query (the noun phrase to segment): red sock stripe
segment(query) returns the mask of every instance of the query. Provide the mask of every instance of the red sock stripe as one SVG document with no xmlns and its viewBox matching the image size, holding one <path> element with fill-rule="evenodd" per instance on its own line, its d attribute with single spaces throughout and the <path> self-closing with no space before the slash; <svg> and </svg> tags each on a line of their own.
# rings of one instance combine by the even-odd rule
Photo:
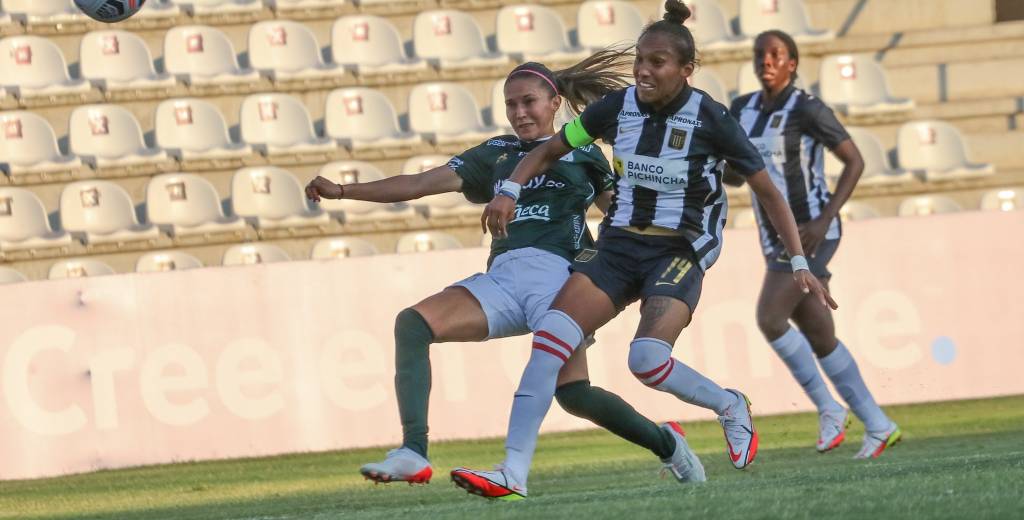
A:
<svg viewBox="0 0 1024 520">
<path fill-rule="evenodd" d="M 663 375 L 655 381 L 649 384 L 648 386 L 655 387 L 662 383 L 669 375 L 672 371 L 675 363 L 674 358 L 669 358 L 670 365 Z"/>
<path fill-rule="evenodd" d="M 568 361 L 568 357 L 564 354 L 556 349 L 548 346 L 544 344 L 537 342 L 533 342 L 533 348 L 549 353 L 561 359 L 564 363 Z"/>
<path fill-rule="evenodd" d="M 555 344 L 555 345 L 564 349 L 567 355 L 571 355 L 574 351 L 574 348 L 558 338 L 551 334 L 546 331 L 541 330 L 541 331 L 536 332 L 536 336 L 543 338 Z"/>
<path fill-rule="evenodd" d="M 633 372 L 635 376 L 641 379 L 646 379 L 654 376 L 667 367 L 674 359 L 670 357 L 666 362 L 654 369 L 648 372 L 640 373 Z"/>
</svg>

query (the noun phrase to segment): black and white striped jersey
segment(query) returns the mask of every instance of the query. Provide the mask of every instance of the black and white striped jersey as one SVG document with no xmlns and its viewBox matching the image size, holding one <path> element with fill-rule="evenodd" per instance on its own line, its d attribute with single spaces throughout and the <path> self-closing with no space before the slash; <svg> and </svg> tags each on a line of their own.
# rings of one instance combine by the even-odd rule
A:
<svg viewBox="0 0 1024 520">
<path fill-rule="evenodd" d="M 763 106 L 761 91 L 739 97 L 732 102 L 730 112 L 738 121 L 763 158 L 773 183 L 787 200 L 798 224 L 807 222 L 820 216 L 831 197 L 824 175 L 824 148 L 832 149 L 850 137 L 829 107 L 818 98 L 790 84 L 769 107 Z M 779 245 L 782 241 L 753 194 L 752 202 L 761 234 L 762 246 L 767 253 Z M 838 215 L 830 225 L 825 239 L 838 239 L 842 235 Z"/>
<path fill-rule="evenodd" d="M 603 224 L 616 227 L 644 229 L 654 226 L 677 232 L 687 240 L 702 268 L 706 269 L 715 262 L 721 250 L 722 232 L 727 214 L 727 197 L 721 181 L 721 161 L 725 160 L 740 174 L 751 175 L 765 168 L 761 157 L 723 105 L 715 101 L 703 91 L 686 86 L 672 102 L 659 111 L 637 99 L 634 86 L 615 92 L 588 106 L 579 117 L 565 126 L 560 134 L 568 146 L 579 147 L 600 138 L 613 146 L 613 169 L 617 175 L 615 197 Z"/>
</svg>

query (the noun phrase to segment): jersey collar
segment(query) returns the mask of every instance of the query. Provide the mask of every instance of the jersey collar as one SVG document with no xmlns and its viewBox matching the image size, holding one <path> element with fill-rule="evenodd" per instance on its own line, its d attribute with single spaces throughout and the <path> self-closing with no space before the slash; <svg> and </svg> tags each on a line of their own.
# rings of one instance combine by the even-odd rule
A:
<svg viewBox="0 0 1024 520">
<path fill-rule="evenodd" d="M 796 88 L 792 81 L 784 90 L 780 92 L 778 96 L 773 101 L 772 106 L 767 108 L 763 106 L 764 100 L 763 90 L 761 91 L 756 104 L 757 109 L 764 113 L 772 113 L 781 109 L 788 101 L 793 92 Z"/>
<path fill-rule="evenodd" d="M 528 152 L 532 151 L 535 148 L 547 141 L 554 136 L 547 136 L 531 141 L 524 141 L 520 139 L 516 138 L 520 147 L 525 151 Z"/>
<path fill-rule="evenodd" d="M 655 110 L 653 106 L 640 100 L 634 88 L 634 95 L 637 106 L 643 112 L 647 114 L 665 117 L 671 116 L 676 113 L 688 102 L 693 90 L 687 83 L 673 100 L 660 110 Z"/>
</svg>

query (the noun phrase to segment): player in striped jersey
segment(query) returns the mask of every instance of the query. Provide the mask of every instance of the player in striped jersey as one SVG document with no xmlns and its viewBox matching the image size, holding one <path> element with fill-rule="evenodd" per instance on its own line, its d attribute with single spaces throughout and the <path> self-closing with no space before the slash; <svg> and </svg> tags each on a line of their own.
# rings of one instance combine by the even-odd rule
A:
<svg viewBox="0 0 1024 520">
<path fill-rule="evenodd" d="M 539 427 L 552 401 L 559 369 L 576 354 L 579 342 L 638 299 L 642 301 L 640 325 L 629 349 L 628 368 L 646 385 L 672 394 L 683 401 L 716 411 L 723 427 L 730 459 L 736 468 L 744 468 L 755 459 L 758 439 L 745 395 L 723 388 L 671 356 L 672 345 L 690 321 L 699 297 L 704 273 L 718 257 L 727 209 L 719 164 L 724 159 L 749 180 L 792 255 L 795 286 L 814 295 L 820 305 L 834 304 L 821 284 L 808 272 L 795 222 L 786 202 L 773 185 L 761 157 L 724 106 L 687 84 L 696 60 L 693 37 L 683 23 L 691 12 L 680 0 L 667 0 L 665 18 L 647 27 L 639 38 L 633 72 L 636 85 L 611 94 L 590 105 L 557 136 L 528 154 L 505 184 L 512 190 L 533 178 L 568 151 L 602 138 L 614 146 L 613 168 L 618 175 L 614 196 L 595 249 L 577 255 L 571 276 L 540 323 L 534 337 L 533 350 L 513 401 L 504 462 L 495 472 L 457 468 L 452 475 L 483 495 L 508 483 L 525 488 Z M 516 231 L 507 227 L 514 214 L 515 197 L 501 193 L 489 203 L 482 218 L 489 231 L 500 238 Z"/>
<path fill-rule="evenodd" d="M 462 280 L 400 313 L 396 319 L 396 392 L 403 430 L 403 446 L 389 452 L 383 461 L 363 465 L 361 474 L 377 482 L 428 482 L 434 472 L 427 456 L 427 417 L 430 382 L 429 346 L 434 343 L 481 340 L 525 334 L 534 329 L 567 277 L 570 261 L 582 247 L 593 246 L 584 221 L 586 209 L 592 202 L 606 210 L 613 178 L 607 161 L 597 146 L 589 146 L 565 154 L 545 171 L 544 177 L 521 188 L 516 219 L 510 225 L 516 235 L 493 240 L 487 271 Z M 472 202 L 487 202 L 528 152 L 554 135 L 553 122 L 562 100 L 577 108 L 625 84 L 619 71 L 630 55 L 622 51 L 604 50 L 565 70 L 553 72 L 539 62 L 520 65 L 505 80 L 506 114 L 516 134 L 496 136 L 452 158 L 449 163 L 417 175 L 401 175 L 370 183 L 339 185 L 319 176 L 305 188 L 311 200 L 342 198 L 380 202 L 406 201 L 437 193 L 460 191 Z M 666 469 L 682 482 L 704 480 L 703 467 L 686 442 L 682 429 L 674 422 L 656 425 L 614 394 L 589 384 L 586 357 L 581 355 L 560 372 L 557 398 L 563 408 L 650 450 L 661 458 Z M 513 499 L 525 497 L 525 490 L 510 489 L 499 498 Z"/>
<path fill-rule="evenodd" d="M 827 266 L 839 244 L 841 232 L 839 210 L 852 193 L 864 167 L 859 151 L 830 108 L 817 98 L 794 85 L 799 59 L 797 45 L 787 33 L 775 30 L 762 33 L 754 40 L 754 66 L 763 90 L 738 97 L 732 102 L 731 111 L 762 155 L 773 182 L 786 198 L 799 226 L 804 250 L 808 252 L 811 273 L 826 287 L 831 276 Z M 819 436 L 816 448 L 820 452 L 831 450 L 843 442 L 849 421 L 847 410 L 834 399 L 826 386 L 815 362 L 815 355 L 841 396 L 865 425 L 866 433 L 858 458 L 874 458 L 900 439 L 901 432 L 875 402 L 846 346 L 836 338 L 831 312 L 793 287 L 789 280 L 790 260 L 758 197 L 755 193 L 753 199 L 767 269 L 757 307 L 757 320 L 760 330 L 814 403 L 819 413 Z M 844 165 L 835 194 L 830 194 L 823 172 L 823 148 L 830 149 Z M 742 177 L 727 174 L 726 182 L 742 184 Z"/>
</svg>

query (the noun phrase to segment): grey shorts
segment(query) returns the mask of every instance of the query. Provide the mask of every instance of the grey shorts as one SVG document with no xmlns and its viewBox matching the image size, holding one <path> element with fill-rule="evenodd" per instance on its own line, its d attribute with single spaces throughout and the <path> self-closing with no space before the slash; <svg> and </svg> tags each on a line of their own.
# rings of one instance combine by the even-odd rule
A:
<svg viewBox="0 0 1024 520">
<path fill-rule="evenodd" d="M 811 273 L 817 277 L 827 279 L 833 276 L 827 267 L 836 252 L 841 239 L 826 239 L 821 242 L 814 254 L 807 256 L 807 259 Z M 773 248 L 765 257 L 768 271 L 787 272 L 792 272 L 792 267 L 790 263 L 789 256 L 784 247 L 780 245 Z"/>
</svg>

